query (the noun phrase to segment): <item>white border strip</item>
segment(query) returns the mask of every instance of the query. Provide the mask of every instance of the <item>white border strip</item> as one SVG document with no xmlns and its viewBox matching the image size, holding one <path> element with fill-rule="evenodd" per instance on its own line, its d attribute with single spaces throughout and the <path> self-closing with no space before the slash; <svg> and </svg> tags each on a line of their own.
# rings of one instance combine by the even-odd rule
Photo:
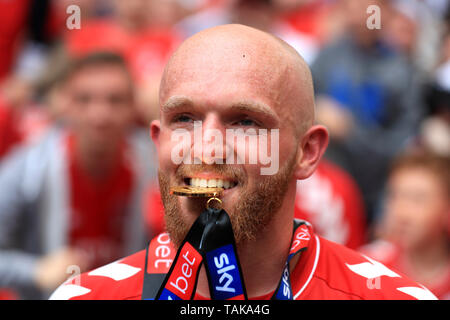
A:
<svg viewBox="0 0 450 320">
<path fill-rule="evenodd" d="M 315 259 L 312 270 L 307 280 L 303 286 L 297 293 L 294 297 L 294 300 L 296 300 L 299 295 L 305 290 L 311 280 L 314 273 L 316 269 L 318 263 L 320 251 L 320 241 L 317 235 L 315 235 L 316 243 L 316 252 Z"/>
</svg>

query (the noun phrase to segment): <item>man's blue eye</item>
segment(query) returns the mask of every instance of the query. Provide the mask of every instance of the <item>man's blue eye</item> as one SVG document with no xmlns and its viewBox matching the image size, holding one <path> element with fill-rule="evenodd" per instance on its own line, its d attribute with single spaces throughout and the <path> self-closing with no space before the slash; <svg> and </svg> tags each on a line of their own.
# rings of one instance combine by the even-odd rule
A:
<svg viewBox="0 0 450 320">
<path fill-rule="evenodd" d="M 186 115 L 179 115 L 181 116 L 177 116 L 174 120 L 176 122 L 191 122 L 192 120 L 192 118 Z"/>
<path fill-rule="evenodd" d="M 257 124 L 256 122 L 250 119 L 242 119 L 244 120 L 237 121 L 236 124 L 243 126 L 256 126 Z"/>
</svg>

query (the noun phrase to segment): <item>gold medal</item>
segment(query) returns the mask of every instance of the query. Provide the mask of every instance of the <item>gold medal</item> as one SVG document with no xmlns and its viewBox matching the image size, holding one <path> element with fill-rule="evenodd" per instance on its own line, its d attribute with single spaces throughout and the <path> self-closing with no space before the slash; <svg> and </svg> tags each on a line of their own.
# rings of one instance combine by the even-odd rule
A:
<svg viewBox="0 0 450 320">
<path fill-rule="evenodd" d="M 225 189 L 219 187 L 213 188 L 202 187 L 184 186 L 175 186 L 170 188 L 170 194 L 174 195 L 192 197 L 213 197 L 220 196 L 221 192 Z"/>
</svg>

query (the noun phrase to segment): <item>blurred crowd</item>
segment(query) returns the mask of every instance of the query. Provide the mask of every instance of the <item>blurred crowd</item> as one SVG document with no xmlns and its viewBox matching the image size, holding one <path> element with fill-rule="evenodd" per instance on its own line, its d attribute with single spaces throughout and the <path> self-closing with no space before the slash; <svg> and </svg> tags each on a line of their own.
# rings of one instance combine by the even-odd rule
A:
<svg viewBox="0 0 450 320">
<path fill-rule="evenodd" d="M 158 97 L 159 81 L 167 60 L 183 39 L 205 28 L 228 23 L 241 23 L 275 34 L 293 46 L 311 67 L 316 95 L 316 119 L 328 128 L 331 138 L 325 157 L 312 177 L 298 183 L 295 217 L 310 221 L 322 236 L 362 252 L 425 285 L 441 299 L 450 299 L 450 5 L 446 0 L 45 0 L 0 0 L 0 299 L 44 299 L 71 274 L 92 269 L 144 248 L 148 240 L 164 229 L 163 210 L 157 182 L 157 158 L 149 134 L 149 123 L 159 114 Z M 379 22 L 379 26 L 367 25 L 372 18 Z M 380 10 L 367 10 L 373 4 Z"/>
</svg>

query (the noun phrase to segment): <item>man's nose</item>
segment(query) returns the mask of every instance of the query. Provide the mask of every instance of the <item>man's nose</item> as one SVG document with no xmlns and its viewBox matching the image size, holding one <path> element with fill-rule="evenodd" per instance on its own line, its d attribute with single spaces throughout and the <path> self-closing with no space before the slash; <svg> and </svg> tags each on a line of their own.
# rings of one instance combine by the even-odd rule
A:
<svg viewBox="0 0 450 320">
<path fill-rule="evenodd" d="M 206 116 L 203 121 L 199 121 L 194 124 L 194 141 L 193 145 L 194 157 L 194 161 L 201 161 L 201 163 L 210 164 L 221 164 L 225 163 L 227 151 L 226 136 L 226 129 L 220 118 L 215 115 Z"/>
</svg>

